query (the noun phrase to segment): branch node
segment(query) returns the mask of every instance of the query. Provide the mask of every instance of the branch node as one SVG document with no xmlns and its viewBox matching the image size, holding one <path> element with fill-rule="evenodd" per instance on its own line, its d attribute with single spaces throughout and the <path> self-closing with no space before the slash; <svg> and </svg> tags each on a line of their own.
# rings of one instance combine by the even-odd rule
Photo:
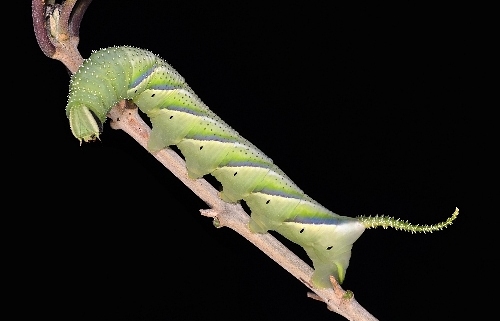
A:
<svg viewBox="0 0 500 321">
<path fill-rule="evenodd" d="M 220 214 L 220 212 L 214 209 L 200 209 L 200 213 L 204 216 L 213 218 L 213 223 L 214 227 L 219 228 L 223 227 L 224 226 L 220 221 L 218 217 Z"/>
<path fill-rule="evenodd" d="M 216 216 L 213 220 L 213 224 L 215 228 L 220 228 L 224 226 L 220 223 L 220 221 Z"/>
<path fill-rule="evenodd" d="M 343 290 L 337 281 L 333 276 L 330 276 L 330 281 L 333 287 L 334 294 L 340 299 L 342 303 L 346 303 L 354 299 L 354 294 L 352 291 L 348 290 L 347 291 Z"/>
</svg>

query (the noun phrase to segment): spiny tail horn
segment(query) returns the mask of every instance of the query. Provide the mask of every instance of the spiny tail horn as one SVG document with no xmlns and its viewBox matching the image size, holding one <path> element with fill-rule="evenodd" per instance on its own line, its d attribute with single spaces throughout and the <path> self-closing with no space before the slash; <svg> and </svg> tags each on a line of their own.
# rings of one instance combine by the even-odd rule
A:
<svg viewBox="0 0 500 321">
<path fill-rule="evenodd" d="M 459 213 L 459 209 L 457 207 L 455 211 L 446 221 L 431 225 L 420 225 L 418 224 L 414 225 L 406 221 L 392 217 L 382 215 L 370 216 L 359 216 L 357 217 L 364 225 L 366 229 L 381 227 L 385 229 L 390 227 L 395 229 L 413 233 L 429 233 L 440 230 L 452 224 L 452 223 L 457 217 Z"/>
</svg>

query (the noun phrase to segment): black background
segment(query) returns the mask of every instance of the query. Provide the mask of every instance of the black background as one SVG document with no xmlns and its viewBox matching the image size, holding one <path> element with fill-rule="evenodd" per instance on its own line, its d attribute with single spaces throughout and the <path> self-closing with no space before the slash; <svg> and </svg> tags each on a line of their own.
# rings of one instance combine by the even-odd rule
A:
<svg viewBox="0 0 500 321">
<path fill-rule="evenodd" d="M 464 10 L 451 8 L 358 6 L 349 9 L 299 3 L 257 5 L 241 4 L 220 5 L 142 0 L 137 2 L 93 1 L 81 25 L 79 50 L 87 58 L 92 50 L 114 45 L 130 45 L 150 50 L 174 66 L 203 101 L 224 120 L 263 151 L 309 195 L 337 214 L 349 216 L 384 214 L 423 224 L 445 220 L 458 206 L 462 214 L 451 227 L 439 233 L 414 235 L 393 230 L 367 230 L 355 244 L 343 288 L 352 290 L 357 300 L 379 320 L 435 320 L 455 318 L 464 312 L 464 286 L 479 268 L 464 251 L 469 214 L 464 202 L 465 145 L 468 139 L 466 118 L 472 107 L 466 100 L 468 71 L 472 66 L 468 20 Z M 69 76 L 62 63 L 48 58 L 38 49 L 28 12 L 23 40 L 28 42 L 28 66 L 33 82 L 21 98 L 26 104 L 15 117 L 24 120 L 22 150 L 14 156 L 23 164 L 29 156 L 35 159 L 24 167 L 16 193 L 37 196 L 19 204 L 24 209 L 32 205 L 37 209 L 23 212 L 22 234 L 12 243 L 28 245 L 21 255 L 34 295 L 50 299 L 46 306 L 70 319 L 151 320 L 212 318 L 344 320 L 320 303 L 306 298 L 306 288 L 270 259 L 229 229 L 215 229 L 210 219 L 200 216 L 198 210 L 207 206 L 125 133 L 113 130 L 106 124 L 100 141 L 80 146 L 71 134 L 65 113 Z M 300 248 L 291 246 L 298 255 L 308 260 Z"/>
</svg>

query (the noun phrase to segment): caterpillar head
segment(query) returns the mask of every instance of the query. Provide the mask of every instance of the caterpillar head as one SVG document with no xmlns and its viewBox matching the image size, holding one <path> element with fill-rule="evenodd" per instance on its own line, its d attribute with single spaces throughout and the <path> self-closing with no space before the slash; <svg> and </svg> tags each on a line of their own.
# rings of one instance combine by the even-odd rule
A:
<svg viewBox="0 0 500 321">
<path fill-rule="evenodd" d="M 81 143 L 82 141 L 87 142 L 92 141 L 99 138 L 99 135 L 102 129 L 102 123 L 96 115 L 89 109 L 85 106 L 78 108 L 71 108 L 68 115 L 70 122 L 70 127 L 73 134 Z"/>
</svg>

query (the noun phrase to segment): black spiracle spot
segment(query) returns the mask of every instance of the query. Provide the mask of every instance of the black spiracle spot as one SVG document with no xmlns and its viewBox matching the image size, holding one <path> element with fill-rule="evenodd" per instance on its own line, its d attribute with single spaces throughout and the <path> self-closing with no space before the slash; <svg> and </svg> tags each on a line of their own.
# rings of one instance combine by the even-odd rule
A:
<svg viewBox="0 0 500 321">
<path fill-rule="evenodd" d="M 236 172 L 232 175 L 235 176 L 236 176 L 238 172 Z"/>
<path fill-rule="evenodd" d="M 171 119 L 174 117 L 174 116 L 173 115 L 168 118 Z"/>
<path fill-rule="evenodd" d="M 266 204 L 269 204 L 270 202 L 270 200 L 268 200 L 267 199 Z"/>
<path fill-rule="evenodd" d="M 152 93 L 151 98 L 155 96 L 155 94 L 153 94 Z"/>
<path fill-rule="evenodd" d="M 333 248 L 333 247 L 334 246 L 330 246 L 325 249 L 330 250 Z"/>
<path fill-rule="evenodd" d="M 199 149 L 202 150 L 203 148 L 203 146 L 200 146 Z"/>
<path fill-rule="evenodd" d="M 304 232 L 304 228 L 302 228 L 299 233 L 303 233 Z"/>
</svg>

